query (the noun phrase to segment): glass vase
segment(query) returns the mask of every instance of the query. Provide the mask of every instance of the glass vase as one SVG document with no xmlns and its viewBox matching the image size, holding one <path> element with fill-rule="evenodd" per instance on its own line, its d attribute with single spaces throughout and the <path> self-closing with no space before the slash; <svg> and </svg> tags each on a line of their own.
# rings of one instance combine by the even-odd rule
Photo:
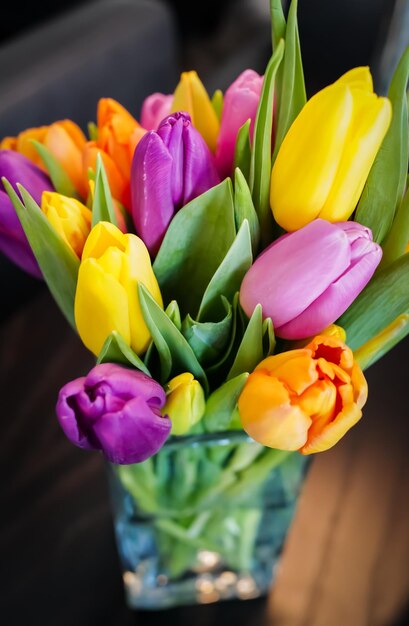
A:
<svg viewBox="0 0 409 626">
<path fill-rule="evenodd" d="M 268 449 L 254 442 L 243 432 L 207 434 L 170 439 L 157 455 L 140 464 L 108 467 L 118 549 L 123 569 L 123 577 L 128 605 L 132 608 L 158 609 L 181 605 L 215 602 L 226 599 L 249 599 L 265 594 L 269 590 L 306 472 L 309 459 L 298 454 Z"/>
</svg>

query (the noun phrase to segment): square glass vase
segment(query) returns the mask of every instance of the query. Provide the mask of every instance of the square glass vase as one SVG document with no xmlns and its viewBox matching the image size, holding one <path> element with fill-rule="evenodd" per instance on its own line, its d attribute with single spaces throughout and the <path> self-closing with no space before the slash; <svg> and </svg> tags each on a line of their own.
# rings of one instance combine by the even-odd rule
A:
<svg viewBox="0 0 409 626">
<path fill-rule="evenodd" d="M 109 480 L 118 550 L 122 566 L 127 603 L 132 608 L 157 610 L 175 606 L 215 602 L 227 599 L 251 599 L 267 593 L 271 585 L 309 463 L 309 457 L 266 448 L 254 442 L 242 430 L 228 432 L 171 438 L 157 454 L 143 463 L 125 466 L 108 465 Z"/>
</svg>

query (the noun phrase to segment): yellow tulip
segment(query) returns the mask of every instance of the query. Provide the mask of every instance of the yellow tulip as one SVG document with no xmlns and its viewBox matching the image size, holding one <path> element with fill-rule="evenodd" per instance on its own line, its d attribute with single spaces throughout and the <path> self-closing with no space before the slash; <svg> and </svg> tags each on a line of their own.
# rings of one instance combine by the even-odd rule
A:
<svg viewBox="0 0 409 626">
<path fill-rule="evenodd" d="M 215 153 L 220 126 L 218 118 L 205 88 L 195 71 L 190 71 L 181 73 L 181 79 L 174 93 L 174 97 L 171 108 L 171 112 L 186 111 L 190 116 L 193 124 L 203 137 L 211 151 Z"/>
<path fill-rule="evenodd" d="M 83 342 L 94 354 L 98 355 L 106 339 L 112 331 L 118 331 L 129 346 L 138 354 L 142 354 L 147 348 L 151 337 L 144 320 L 139 301 L 137 285 L 142 283 L 159 305 L 163 307 L 162 298 L 157 281 L 152 269 L 150 257 L 145 245 L 140 238 L 132 234 L 124 234 L 115 226 L 106 222 L 99 222 L 91 231 L 84 248 L 79 273 L 75 301 L 75 320 L 78 332 Z"/>
<path fill-rule="evenodd" d="M 203 417 L 205 410 L 205 401 L 204 392 L 199 382 L 195 380 L 193 374 L 186 372 L 175 377 L 166 385 L 167 400 L 165 405 L 162 410 L 162 415 L 168 415 L 172 423 L 171 435 L 184 435 Z"/>
<path fill-rule="evenodd" d="M 334 336 L 317 336 L 304 348 L 281 353 L 267 358 L 261 362 L 247 380 L 238 401 L 238 408 L 243 428 L 254 440 L 269 447 L 286 450 L 299 450 L 303 455 L 324 451 L 335 445 L 362 416 L 362 408 L 367 398 L 367 383 L 349 347 Z"/>
<path fill-rule="evenodd" d="M 67 197 L 55 192 L 43 192 L 41 204 L 41 208 L 44 213 L 56 231 L 73 250 L 80 259 L 87 238 L 91 229 L 92 213 L 85 205 L 73 198 Z"/>
<path fill-rule="evenodd" d="M 372 165 L 390 124 L 392 112 L 390 101 L 386 98 L 380 98 L 373 91 L 372 78 L 368 67 L 361 67 L 349 71 L 333 84 L 319 92 L 307 102 L 290 128 L 280 148 L 272 171 L 270 195 L 271 208 L 278 224 L 288 231 L 298 230 L 318 217 L 334 222 L 347 220 L 355 209 Z"/>
</svg>

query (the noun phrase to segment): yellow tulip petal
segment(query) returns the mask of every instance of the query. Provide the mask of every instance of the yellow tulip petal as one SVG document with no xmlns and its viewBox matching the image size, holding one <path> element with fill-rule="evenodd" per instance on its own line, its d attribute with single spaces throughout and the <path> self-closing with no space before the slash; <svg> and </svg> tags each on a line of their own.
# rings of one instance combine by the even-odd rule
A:
<svg viewBox="0 0 409 626">
<path fill-rule="evenodd" d="M 91 257 L 98 258 L 105 252 L 106 248 L 111 246 L 116 247 L 123 251 L 125 250 L 126 242 L 125 236 L 123 234 L 119 229 L 109 222 L 100 222 L 94 226 L 87 240 L 83 253 L 83 260 Z"/>
<path fill-rule="evenodd" d="M 220 126 L 219 121 L 206 90 L 195 71 L 181 73 L 181 79 L 174 93 L 174 97 L 171 107 L 171 112 L 186 111 L 190 115 L 193 124 L 203 137 L 211 151 L 215 153 Z"/>
<path fill-rule="evenodd" d="M 351 87 L 358 88 L 369 92 L 373 92 L 373 83 L 372 76 L 370 70 L 368 66 L 360 66 L 352 69 L 348 71 L 339 78 L 336 82 L 337 83 L 347 84 Z"/>
<path fill-rule="evenodd" d="M 131 341 L 129 319 L 128 296 L 123 286 L 111 274 L 107 273 L 95 259 L 88 259 L 80 264 L 75 301 L 75 320 L 78 332 L 83 342 L 95 355 L 99 354 L 104 342 L 111 332 L 115 330 L 121 334 L 125 341 L 129 346 Z"/>
<path fill-rule="evenodd" d="M 319 92 L 308 101 L 290 128 L 281 146 L 272 171 L 271 182 L 270 201 L 274 216 L 279 225 L 288 231 L 293 231 L 303 227 L 318 216 L 327 199 L 337 173 L 345 141 L 349 128 L 353 111 L 353 97 L 349 87 L 341 83 L 337 83 Z"/>
<path fill-rule="evenodd" d="M 43 192 L 41 204 L 41 208 L 54 228 L 58 233 L 80 258 L 87 238 L 91 228 L 92 213 L 87 207 L 75 199 L 64 196 L 55 192 Z"/>
<path fill-rule="evenodd" d="M 326 426 L 319 432 L 315 434 L 314 429 L 310 429 L 307 443 L 299 451 L 305 455 L 324 451 L 334 446 L 345 434 L 352 427 L 359 421 L 362 415 L 361 409 L 355 404 L 351 404 L 338 413 L 335 419 Z"/>
<path fill-rule="evenodd" d="M 359 89 L 352 89 L 354 104 L 353 118 L 344 145 L 341 160 L 330 193 L 318 216 L 333 222 L 348 220 L 357 205 L 368 175 L 391 121 L 392 109 L 390 101 L 386 98 L 378 98 L 375 94 Z"/>
</svg>

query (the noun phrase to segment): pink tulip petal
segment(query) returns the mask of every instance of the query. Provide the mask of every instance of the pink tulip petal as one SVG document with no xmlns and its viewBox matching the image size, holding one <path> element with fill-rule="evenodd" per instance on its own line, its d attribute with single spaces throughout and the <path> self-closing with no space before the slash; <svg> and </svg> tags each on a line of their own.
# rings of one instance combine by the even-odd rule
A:
<svg viewBox="0 0 409 626">
<path fill-rule="evenodd" d="M 173 99 L 173 95 L 167 95 L 160 93 L 154 93 L 146 98 L 143 103 L 140 122 L 142 127 L 148 130 L 156 130 L 165 117 L 170 114 L 171 106 Z"/>
</svg>

